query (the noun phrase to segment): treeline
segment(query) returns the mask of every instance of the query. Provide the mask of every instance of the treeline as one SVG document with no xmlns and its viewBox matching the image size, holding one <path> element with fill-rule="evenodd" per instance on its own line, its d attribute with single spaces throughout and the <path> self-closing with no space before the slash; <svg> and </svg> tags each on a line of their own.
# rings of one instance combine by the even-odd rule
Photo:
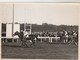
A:
<svg viewBox="0 0 80 60">
<path fill-rule="evenodd" d="M 43 32 L 41 31 L 53 32 L 58 31 L 59 32 L 64 30 L 69 31 L 74 31 L 72 30 L 77 31 L 78 31 L 78 26 L 76 25 L 72 26 L 74 25 L 56 25 L 44 23 L 42 25 L 34 24 L 32 24 L 32 32 Z"/>
</svg>

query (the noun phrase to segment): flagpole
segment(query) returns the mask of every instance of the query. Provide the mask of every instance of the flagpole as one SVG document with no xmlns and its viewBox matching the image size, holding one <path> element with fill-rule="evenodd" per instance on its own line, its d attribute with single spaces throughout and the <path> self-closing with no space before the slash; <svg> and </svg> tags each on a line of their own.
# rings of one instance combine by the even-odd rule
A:
<svg viewBox="0 0 80 60">
<path fill-rule="evenodd" d="M 12 15 L 13 13 L 12 17 L 13 15 L 12 24 L 12 36 L 13 38 L 14 28 L 14 3 L 13 6 L 13 10 L 12 13 L 13 11 Z"/>
</svg>

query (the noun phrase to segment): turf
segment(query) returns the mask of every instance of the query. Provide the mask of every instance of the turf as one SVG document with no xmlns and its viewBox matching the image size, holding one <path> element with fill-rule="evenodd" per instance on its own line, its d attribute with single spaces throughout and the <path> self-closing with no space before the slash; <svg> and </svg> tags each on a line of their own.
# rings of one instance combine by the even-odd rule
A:
<svg viewBox="0 0 80 60">
<path fill-rule="evenodd" d="M 70 45 L 66 44 L 55 44 L 43 43 L 45 42 L 41 43 L 38 42 L 38 44 L 37 42 L 35 47 L 32 46 L 31 48 L 24 47 L 26 48 L 21 47 L 17 45 L 9 45 L 3 46 L 2 44 L 2 56 L 0 57 L 5 58 L 9 58 L 22 59 L 73 59 L 71 60 L 75 59 L 78 59 L 78 46 L 74 45 L 75 44 Z"/>
</svg>

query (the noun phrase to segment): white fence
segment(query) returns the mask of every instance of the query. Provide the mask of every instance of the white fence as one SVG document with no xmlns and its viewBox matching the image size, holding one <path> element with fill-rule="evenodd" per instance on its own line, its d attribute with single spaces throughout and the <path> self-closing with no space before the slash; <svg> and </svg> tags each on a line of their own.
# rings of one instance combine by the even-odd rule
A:
<svg viewBox="0 0 80 60">
<path fill-rule="evenodd" d="M 55 41 L 56 39 L 56 43 L 59 39 L 60 41 L 60 37 L 39 37 L 37 38 L 41 40 L 40 41 L 42 44 L 43 40 L 47 40 L 48 39 L 50 43 L 52 43 L 54 39 Z M 7 44 L 8 40 L 9 39 L 11 39 L 13 44 L 15 39 L 16 39 L 16 42 L 19 42 L 19 38 L 17 37 L 10 38 L 3 37 L 3 39 L 2 37 L 3 41 L 1 42 L 5 43 L 6 42 Z M 5 42 L 4 40 L 5 39 Z"/>
<path fill-rule="evenodd" d="M 47 40 L 45 39 L 49 39 L 49 42 L 52 43 L 54 38 L 55 41 L 56 39 L 56 43 L 58 39 L 59 41 L 60 37 L 56 37 L 58 36 L 54 37 L 38 37 L 38 39 L 41 39 L 41 44 L 43 42 L 42 39 Z"/>
</svg>

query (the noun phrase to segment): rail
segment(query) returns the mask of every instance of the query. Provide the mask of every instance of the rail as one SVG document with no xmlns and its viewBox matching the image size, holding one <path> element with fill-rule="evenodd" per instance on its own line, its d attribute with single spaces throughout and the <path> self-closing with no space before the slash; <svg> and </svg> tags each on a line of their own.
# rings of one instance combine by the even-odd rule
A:
<svg viewBox="0 0 80 60">
<path fill-rule="evenodd" d="M 60 39 L 60 37 L 55 36 L 57 37 L 40 37 L 39 35 L 38 39 L 40 39 L 42 44 L 43 40 L 44 38 L 44 40 L 49 39 L 49 42 L 52 43 L 54 39 L 55 41 L 56 39 L 56 41 Z M 1 37 L 1 39 L 4 38 L 2 39 L 6 39 L 6 43 L 8 38 L 9 39 L 13 39 L 12 41 L 13 43 L 15 38 L 16 39 L 18 43 L 18 39 L 20 38 L 16 37 Z M 4 41 L 3 40 L 3 42 L 4 42 Z"/>
<path fill-rule="evenodd" d="M 56 41 L 61 38 L 59 37 L 55 36 L 57 37 L 38 37 L 38 39 L 41 39 L 41 43 L 42 43 L 42 39 L 47 40 L 45 39 L 49 39 L 49 41 L 51 44 L 54 38 Z"/>
</svg>

